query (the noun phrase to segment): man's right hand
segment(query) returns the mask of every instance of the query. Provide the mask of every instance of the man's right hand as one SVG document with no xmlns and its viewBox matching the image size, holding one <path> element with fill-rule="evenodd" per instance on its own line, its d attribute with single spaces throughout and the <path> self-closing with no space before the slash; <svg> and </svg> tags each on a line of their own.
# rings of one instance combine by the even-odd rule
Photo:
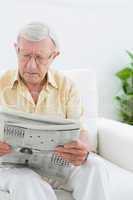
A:
<svg viewBox="0 0 133 200">
<path fill-rule="evenodd" d="M 8 144 L 4 142 L 1 142 L 0 140 L 0 156 L 2 156 L 11 152 L 11 146 Z"/>
</svg>

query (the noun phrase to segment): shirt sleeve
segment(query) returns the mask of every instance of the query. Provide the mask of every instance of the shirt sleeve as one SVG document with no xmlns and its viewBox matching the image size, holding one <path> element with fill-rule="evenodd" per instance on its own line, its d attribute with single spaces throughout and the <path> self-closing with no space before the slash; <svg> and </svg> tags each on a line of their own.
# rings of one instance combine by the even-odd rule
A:
<svg viewBox="0 0 133 200">
<path fill-rule="evenodd" d="M 67 98 L 66 107 L 66 118 L 73 119 L 81 120 L 80 121 L 80 129 L 84 131 L 87 131 L 87 126 L 85 122 L 85 115 L 84 108 L 81 96 L 79 90 L 75 84 L 73 83 L 72 83 L 70 88 L 69 91 Z"/>
</svg>

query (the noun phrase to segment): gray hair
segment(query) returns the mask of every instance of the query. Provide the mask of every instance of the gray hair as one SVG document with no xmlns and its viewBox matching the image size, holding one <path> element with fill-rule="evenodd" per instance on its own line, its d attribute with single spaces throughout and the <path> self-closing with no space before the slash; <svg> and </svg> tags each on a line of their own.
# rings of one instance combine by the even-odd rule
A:
<svg viewBox="0 0 133 200">
<path fill-rule="evenodd" d="M 49 37 L 51 39 L 57 49 L 59 47 L 55 33 L 53 32 L 49 26 L 43 23 L 39 22 L 33 22 L 31 23 L 30 23 L 24 26 L 20 31 L 18 35 L 18 40 L 21 37 L 30 41 L 39 41 L 47 37 Z"/>
</svg>

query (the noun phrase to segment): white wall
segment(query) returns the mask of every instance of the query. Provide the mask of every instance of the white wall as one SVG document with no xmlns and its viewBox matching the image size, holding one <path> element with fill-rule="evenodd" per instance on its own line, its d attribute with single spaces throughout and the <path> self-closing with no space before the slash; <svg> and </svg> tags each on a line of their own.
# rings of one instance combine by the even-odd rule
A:
<svg viewBox="0 0 133 200">
<path fill-rule="evenodd" d="M 61 51 L 60 57 L 55 61 L 54 66 L 60 69 L 75 68 L 79 68 L 81 67 L 86 68 L 90 67 L 94 69 L 97 75 L 99 92 L 99 112 L 101 116 L 112 118 L 116 118 L 115 111 L 115 107 L 113 97 L 119 89 L 119 81 L 115 78 L 114 73 L 127 63 L 130 62 L 124 50 L 131 50 L 133 45 L 133 25 L 132 21 L 133 17 L 132 7 L 133 5 L 131 0 L 89 0 L 31 0 L 25 1 L 15 0 L 9 1 L 6 0 L 1 3 L 0 10 L 0 23 L 1 27 L 0 32 L 0 69 L 12 67 L 16 65 L 16 59 L 15 52 L 13 48 L 17 32 L 25 23 L 32 21 L 43 21 L 51 25 L 55 30 L 59 38 Z"/>
</svg>

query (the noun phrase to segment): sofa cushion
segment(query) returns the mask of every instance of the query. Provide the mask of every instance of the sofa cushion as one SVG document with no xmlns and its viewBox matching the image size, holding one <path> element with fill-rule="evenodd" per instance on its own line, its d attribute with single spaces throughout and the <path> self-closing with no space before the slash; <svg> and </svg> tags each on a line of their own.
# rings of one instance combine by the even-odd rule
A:
<svg viewBox="0 0 133 200">
<path fill-rule="evenodd" d="M 116 165 L 106 160 L 104 160 L 106 167 L 108 171 L 109 187 L 110 196 L 110 200 L 133 200 L 133 173 L 130 172 L 130 171 L 123 169 Z"/>
</svg>

